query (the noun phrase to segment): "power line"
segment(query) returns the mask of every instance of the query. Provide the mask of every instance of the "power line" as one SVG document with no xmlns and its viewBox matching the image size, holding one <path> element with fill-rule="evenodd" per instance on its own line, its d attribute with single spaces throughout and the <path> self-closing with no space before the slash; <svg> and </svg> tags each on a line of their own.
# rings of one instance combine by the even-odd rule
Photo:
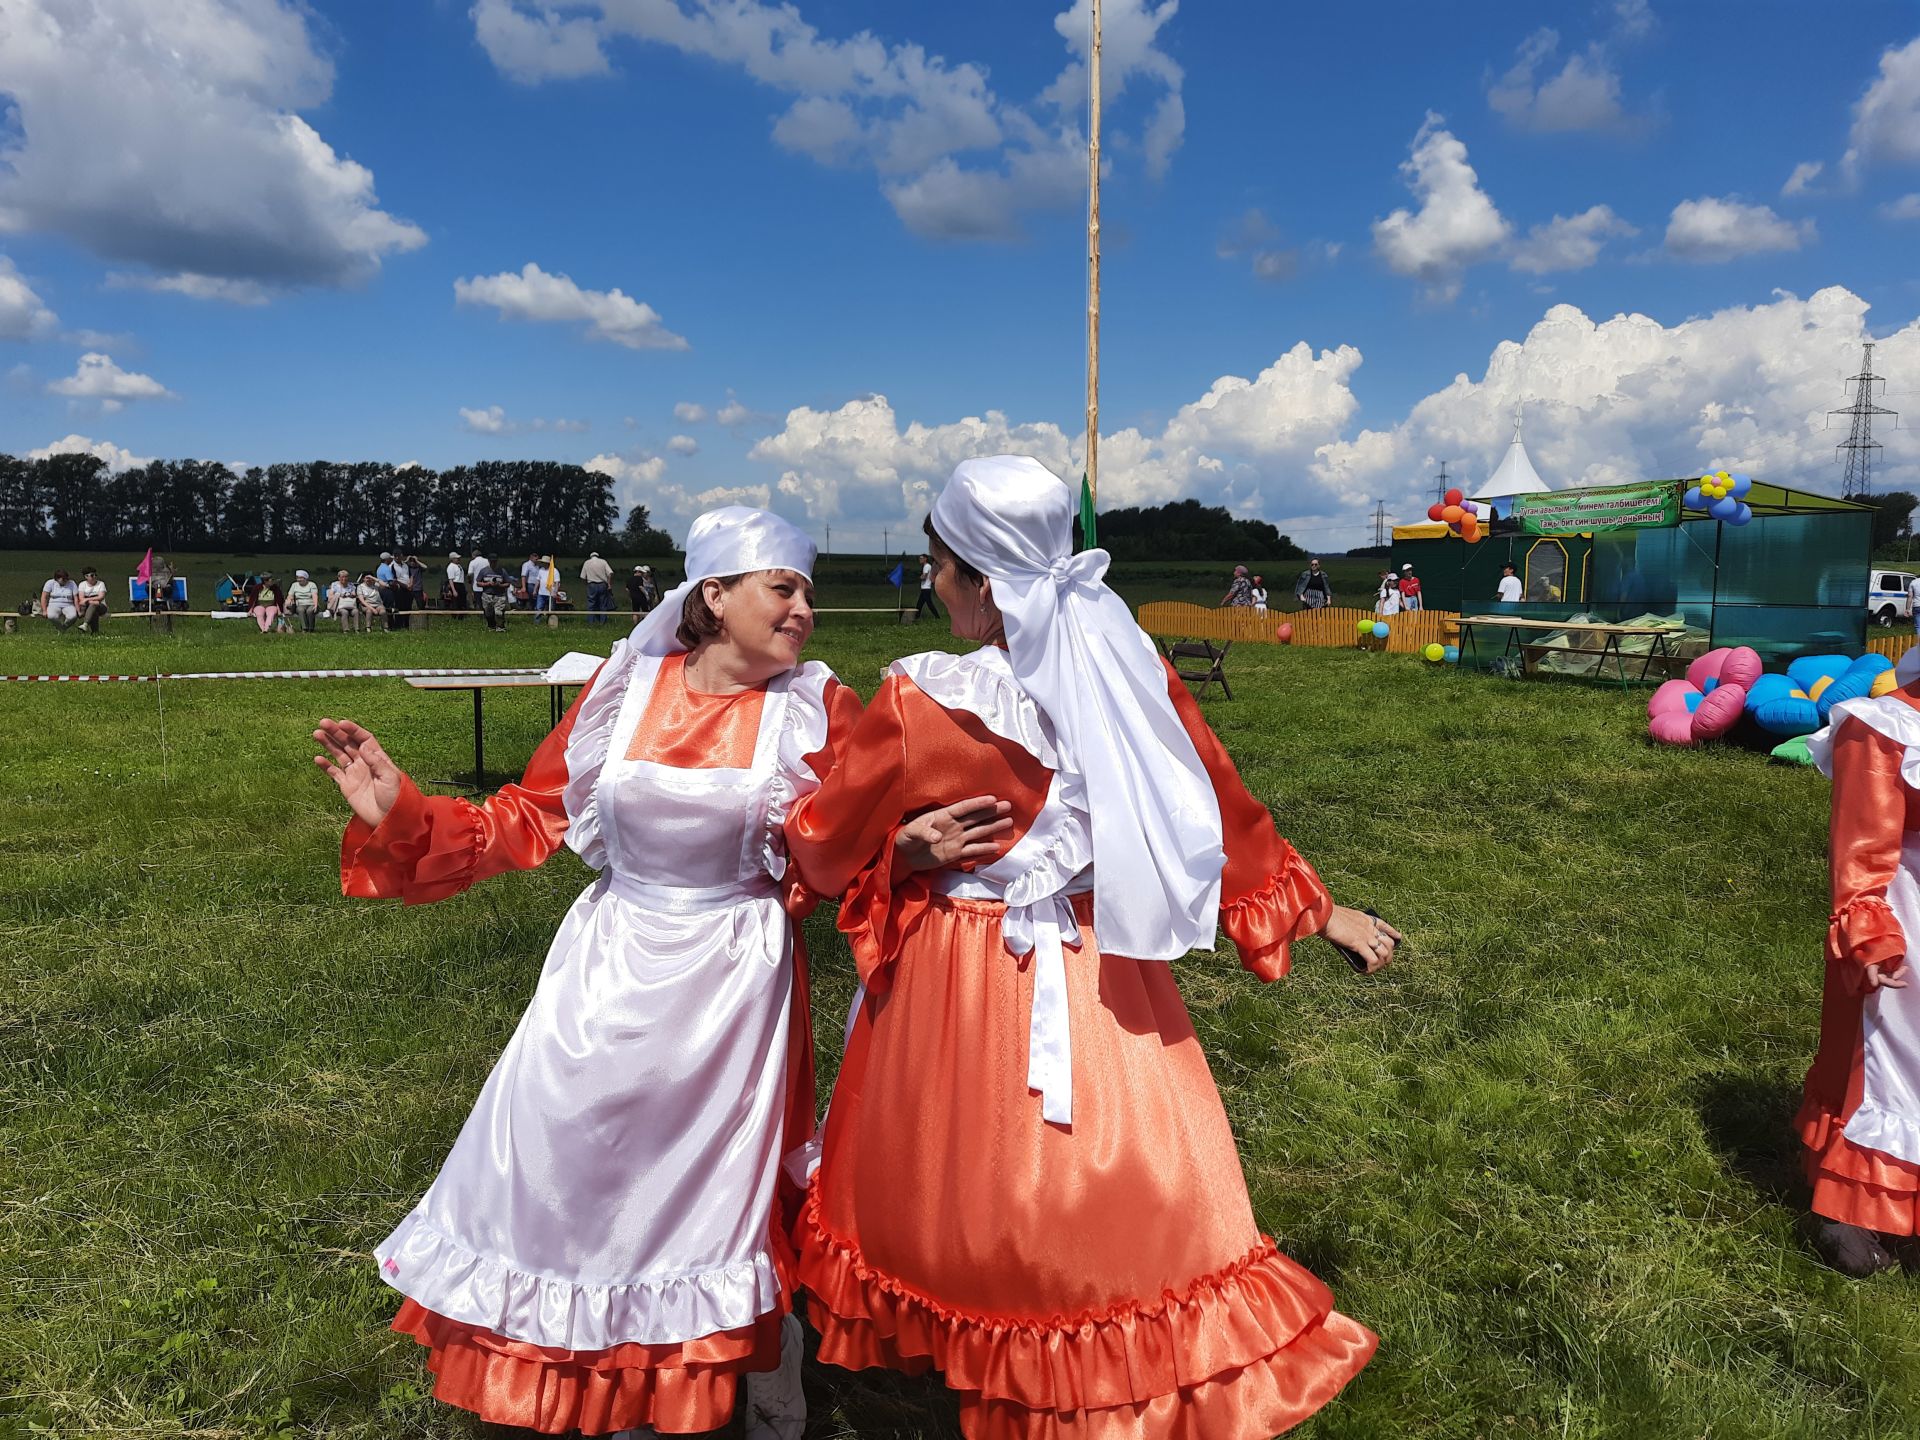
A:
<svg viewBox="0 0 1920 1440">
<path fill-rule="evenodd" d="M 1386 515 L 1383 500 L 1376 500 L 1375 508 L 1372 516 L 1374 528 L 1374 544 L 1376 548 L 1385 544 Z"/>
<path fill-rule="evenodd" d="M 1885 380 L 1872 372 L 1873 341 L 1865 343 L 1862 370 L 1847 380 L 1856 387 L 1853 404 L 1843 409 L 1829 410 L 1829 416 L 1846 415 L 1850 417 L 1849 439 L 1836 446 L 1844 461 L 1842 498 L 1865 498 L 1872 494 L 1872 471 L 1877 452 L 1885 448 L 1872 439 L 1872 420 L 1874 416 L 1891 416 L 1897 418 L 1897 412 L 1874 404 L 1871 386 L 1878 382 L 1884 395 Z"/>
<path fill-rule="evenodd" d="M 1445 494 L 1450 487 L 1447 469 L 1448 462 L 1443 459 L 1440 463 L 1440 472 L 1436 479 L 1435 501 L 1439 502 L 1444 500 Z"/>
</svg>

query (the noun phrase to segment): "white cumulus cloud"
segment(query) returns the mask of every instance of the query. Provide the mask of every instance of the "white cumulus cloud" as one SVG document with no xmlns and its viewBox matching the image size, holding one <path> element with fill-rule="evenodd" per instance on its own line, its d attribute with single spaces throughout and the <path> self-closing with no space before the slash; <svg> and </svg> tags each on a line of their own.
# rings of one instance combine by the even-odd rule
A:
<svg viewBox="0 0 1920 1440">
<path fill-rule="evenodd" d="M 459 412 L 464 428 L 473 433 L 492 435 L 503 435 L 527 432 L 583 433 L 590 428 L 588 421 L 562 418 L 534 418 L 522 421 L 510 419 L 503 407 L 496 404 L 481 408 L 460 407 Z"/>
<path fill-rule="evenodd" d="M 1781 190 L 1782 197 L 1791 197 L 1807 193 L 1812 189 L 1814 183 L 1824 170 L 1824 163 L 1817 161 L 1797 163 Z"/>
<path fill-rule="evenodd" d="M 57 317 L 19 273 L 9 257 L 0 254 L 0 340 L 35 340 L 52 333 L 57 324 Z"/>
<path fill-rule="evenodd" d="M 211 277 L 269 287 L 343 284 L 368 278 L 388 256 L 426 243 L 422 229 L 381 209 L 370 170 L 335 151 L 302 115 L 328 102 L 334 70 L 308 34 L 308 8 L 291 0 L 198 0 L 160 5 L 147 0 L 7 0 L 0 7 L 0 88 L 12 110 L 0 132 L 0 229 L 61 234 L 110 261 L 140 265 L 161 276 Z"/>
<path fill-rule="evenodd" d="M 49 383 L 48 392 L 74 400 L 96 402 L 106 412 L 116 411 L 130 400 L 175 398 L 162 384 L 147 374 L 123 370 L 105 353 L 87 352 L 80 357 L 74 375 Z"/>
<path fill-rule="evenodd" d="M 1884 218 L 1899 221 L 1920 221 L 1920 193 L 1910 193 L 1886 204 L 1880 208 Z"/>
<path fill-rule="evenodd" d="M 652 485 L 657 483 L 665 473 L 666 463 L 664 457 L 643 455 L 627 456 L 609 452 L 596 455 L 585 462 L 583 468 L 607 475 L 622 485 Z"/>
<path fill-rule="evenodd" d="M 256 280 L 207 275 L 191 272 L 152 274 L 133 272 L 111 272 L 107 277 L 108 287 L 118 289 L 137 288 L 159 293 L 177 294 L 189 298 L 251 307 L 265 305 L 272 299 L 272 290 Z"/>
<path fill-rule="evenodd" d="M 63 454 L 86 454 L 95 456 L 102 460 L 111 474 L 130 469 L 143 467 L 153 462 L 151 457 L 138 456 L 123 448 L 108 441 L 96 441 L 78 434 L 69 435 L 46 446 L 30 450 L 26 458 L 40 460 Z"/>
<path fill-rule="evenodd" d="M 1053 22 L 1068 51 L 1063 67 L 1031 102 L 998 94 L 984 65 L 951 60 L 911 41 L 892 41 L 863 30 L 840 38 L 824 32 L 789 0 L 480 0 L 472 8 L 477 40 L 503 73 L 524 82 L 597 75 L 610 69 L 609 47 L 620 41 L 661 46 L 741 72 L 785 102 L 770 128 L 775 144 L 824 164 L 868 168 L 902 221 L 917 233 L 940 239 L 1004 239 L 1019 235 L 1026 214 L 1073 207 L 1083 194 L 1088 0 L 1077 0 Z M 1112 155 L 1137 156 L 1149 177 L 1163 176 L 1184 137 L 1183 72 L 1162 44 L 1162 30 L 1177 14 L 1177 0 L 1107 0 L 1103 8 L 1103 93 Z"/>
<path fill-rule="evenodd" d="M 683 434 L 676 434 L 669 441 L 667 447 L 671 452 L 683 456 L 691 456 L 699 452 L 699 443 L 694 437 Z"/>
<path fill-rule="evenodd" d="M 1791 223 L 1765 205 L 1745 203 L 1736 196 L 1689 199 L 1674 206 L 1664 240 L 1666 252 L 1679 259 L 1701 263 L 1718 263 L 1750 255 L 1798 250 L 1818 236 L 1813 220 Z"/>
<path fill-rule="evenodd" d="M 1551 221 L 1533 227 L 1515 247 L 1511 263 L 1515 270 L 1535 274 L 1584 269 L 1595 264 L 1608 238 L 1636 236 L 1640 231 L 1612 211 L 1609 206 L 1602 204 L 1570 217 L 1554 216 Z"/>
<path fill-rule="evenodd" d="M 456 303 L 496 308 L 503 319 L 582 325 L 587 339 L 606 341 L 633 349 L 687 350 L 688 341 L 667 329 L 654 308 L 629 296 L 617 288 L 605 292 L 582 288 L 564 274 L 549 274 L 530 261 L 519 272 L 455 279 Z"/>
<path fill-rule="evenodd" d="M 1400 208 L 1373 225 L 1374 248 L 1393 272 L 1420 280 L 1434 300 L 1449 301 L 1457 296 L 1465 268 L 1496 255 L 1506 243 L 1512 228 L 1479 184 L 1465 145 L 1444 128 L 1444 117 L 1429 111 L 1400 170 L 1409 188 L 1420 202 L 1418 212 Z"/>
<path fill-rule="evenodd" d="M 676 419 L 683 423 L 700 423 L 708 418 L 707 408 L 700 403 L 683 401 L 676 404 L 673 412 Z"/>
<path fill-rule="evenodd" d="M 1558 55 L 1560 37 L 1554 29 L 1542 27 L 1520 44 L 1513 66 L 1488 88 L 1489 105 L 1518 128 L 1545 132 L 1619 129 L 1627 119 L 1621 100 L 1621 81 L 1604 46 L 1597 42 L 1569 56 L 1558 70 L 1542 79 L 1538 76 Z"/>
<path fill-rule="evenodd" d="M 1841 164 L 1850 176 L 1873 164 L 1920 164 L 1920 35 L 1900 47 L 1889 47 L 1880 57 L 1879 72 L 1854 107 L 1848 146 Z"/>
</svg>

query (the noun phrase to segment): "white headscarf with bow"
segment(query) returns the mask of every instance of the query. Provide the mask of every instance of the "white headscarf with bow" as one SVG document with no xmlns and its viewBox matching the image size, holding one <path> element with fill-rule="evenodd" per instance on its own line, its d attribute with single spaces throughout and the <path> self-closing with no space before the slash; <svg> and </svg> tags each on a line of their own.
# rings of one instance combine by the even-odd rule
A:
<svg viewBox="0 0 1920 1440">
<path fill-rule="evenodd" d="M 932 526 L 952 552 L 992 580 L 992 596 L 1004 618 L 1011 669 L 1053 728 L 1063 770 L 1082 778 L 1090 812 L 1095 875 L 1095 927 L 1103 951 L 1138 959 L 1171 960 L 1215 943 L 1224 855 L 1221 817 L 1210 778 L 1172 704 L 1163 660 L 1123 600 L 1103 582 L 1111 557 L 1102 549 L 1071 553 L 1073 493 L 1031 456 L 998 456 L 961 462 L 931 509 Z"/>
<path fill-rule="evenodd" d="M 810 578 L 818 547 L 811 538 L 783 518 L 766 511 L 730 505 L 707 512 L 695 520 L 689 530 L 686 551 L 686 580 L 663 597 L 659 604 L 636 625 L 626 643 L 635 654 L 662 656 L 686 650 L 676 637 L 685 600 L 704 579 L 783 568 Z"/>
</svg>

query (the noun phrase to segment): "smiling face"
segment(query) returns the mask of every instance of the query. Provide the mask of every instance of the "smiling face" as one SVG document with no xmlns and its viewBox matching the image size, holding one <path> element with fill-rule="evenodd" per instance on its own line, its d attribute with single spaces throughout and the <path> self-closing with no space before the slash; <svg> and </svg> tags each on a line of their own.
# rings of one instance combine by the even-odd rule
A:
<svg viewBox="0 0 1920 1440">
<path fill-rule="evenodd" d="M 726 645 L 734 651 L 745 674 L 755 683 L 772 678 L 797 664 L 814 627 L 812 582 L 796 571 L 781 569 L 750 572 L 729 588 L 716 579 L 703 581 L 702 592 L 708 608 L 720 626 L 720 634 L 706 643 Z"/>
</svg>

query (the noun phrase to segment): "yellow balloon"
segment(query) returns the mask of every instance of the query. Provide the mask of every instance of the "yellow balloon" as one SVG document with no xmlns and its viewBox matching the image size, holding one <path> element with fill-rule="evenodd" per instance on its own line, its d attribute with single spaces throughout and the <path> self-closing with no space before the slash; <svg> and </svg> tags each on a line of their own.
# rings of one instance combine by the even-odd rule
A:
<svg viewBox="0 0 1920 1440">
<path fill-rule="evenodd" d="M 1889 669 L 1882 672 L 1875 677 L 1870 691 L 1870 695 L 1877 698 L 1900 688 L 1894 670 Z"/>
<path fill-rule="evenodd" d="M 1423 650 L 1424 658 L 1430 662 L 1439 663 L 1444 657 L 1444 647 L 1437 643 L 1428 643 Z"/>
</svg>

